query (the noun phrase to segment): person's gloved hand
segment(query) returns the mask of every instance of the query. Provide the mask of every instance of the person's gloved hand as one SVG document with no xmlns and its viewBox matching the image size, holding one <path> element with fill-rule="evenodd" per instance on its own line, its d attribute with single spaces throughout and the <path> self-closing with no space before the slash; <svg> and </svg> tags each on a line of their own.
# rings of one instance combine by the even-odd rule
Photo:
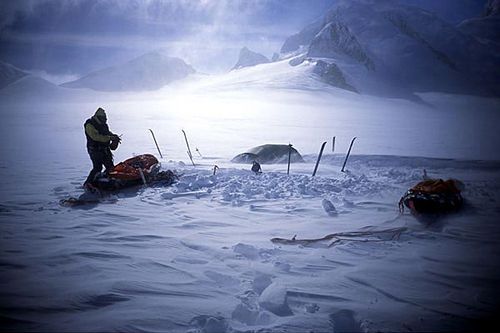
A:
<svg viewBox="0 0 500 333">
<path fill-rule="evenodd" d="M 121 142 L 121 137 L 117 135 L 113 134 L 112 136 L 111 134 L 111 138 L 110 149 L 112 150 L 116 150 Z"/>
</svg>

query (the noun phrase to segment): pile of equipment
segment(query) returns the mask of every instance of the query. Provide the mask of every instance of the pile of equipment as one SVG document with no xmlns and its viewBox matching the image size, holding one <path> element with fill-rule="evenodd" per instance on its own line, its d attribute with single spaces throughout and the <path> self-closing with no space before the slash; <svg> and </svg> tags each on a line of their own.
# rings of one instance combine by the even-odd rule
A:
<svg viewBox="0 0 500 333">
<path fill-rule="evenodd" d="M 177 180 L 177 176 L 170 170 L 164 171 L 160 171 L 160 162 L 152 154 L 143 154 L 128 159 L 117 164 L 107 175 L 103 174 L 96 178 L 96 179 L 92 184 L 92 186 L 99 190 L 110 191 L 114 191 L 139 185 L 146 185 L 160 183 L 164 186 L 170 185 Z"/>
<path fill-rule="evenodd" d="M 418 183 L 406 192 L 400 200 L 399 205 L 400 212 L 403 213 L 406 206 L 414 216 L 431 214 L 436 215 L 455 212 L 462 208 L 464 200 L 461 194 L 463 187 L 463 183 L 455 179 L 442 180 L 444 179 L 428 179 Z"/>
</svg>

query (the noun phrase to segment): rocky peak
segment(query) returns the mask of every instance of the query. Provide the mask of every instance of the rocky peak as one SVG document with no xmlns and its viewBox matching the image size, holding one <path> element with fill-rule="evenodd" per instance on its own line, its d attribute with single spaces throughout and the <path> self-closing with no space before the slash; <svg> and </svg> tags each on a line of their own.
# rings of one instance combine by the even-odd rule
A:
<svg viewBox="0 0 500 333">
<path fill-rule="evenodd" d="M 254 52 L 248 49 L 247 47 L 243 47 L 240 51 L 238 60 L 234 67 L 232 68 L 233 70 L 242 68 L 247 67 L 253 66 L 264 63 L 268 63 L 270 62 L 268 58 L 263 55 L 259 53 Z"/>
</svg>

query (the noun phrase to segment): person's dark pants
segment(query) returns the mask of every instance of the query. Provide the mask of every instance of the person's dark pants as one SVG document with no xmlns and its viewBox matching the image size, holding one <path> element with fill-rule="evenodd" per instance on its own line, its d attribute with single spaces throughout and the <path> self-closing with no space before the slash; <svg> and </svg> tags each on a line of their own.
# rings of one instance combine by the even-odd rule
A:
<svg viewBox="0 0 500 333">
<path fill-rule="evenodd" d="M 101 172 L 103 164 L 105 167 L 105 172 L 107 173 L 111 171 L 114 167 L 113 160 L 113 156 L 109 148 L 99 148 L 87 147 L 87 149 L 93 165 L 93 169 L 90 172 L 85 182 L 86 183 L 94 183 L 96 176 Z"/>
</svg>

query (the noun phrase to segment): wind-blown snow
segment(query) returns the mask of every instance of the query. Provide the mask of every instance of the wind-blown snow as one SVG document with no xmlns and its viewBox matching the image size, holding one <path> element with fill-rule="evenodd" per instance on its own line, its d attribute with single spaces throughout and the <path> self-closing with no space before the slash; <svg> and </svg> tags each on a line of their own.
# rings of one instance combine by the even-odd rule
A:
<svg viewBox="0 0 500 333">
<path fill-rule="evenodd" d="M 30 94 L 24 86 L 8 86 L 9 102 L 1 101 L 0 220 L 1 235 L 0 282 L 2 328 L 37 331 L 157 331 L 188 332 L 307 331 L 423 331 L 475 329 L 498 308 L 500 163 L 498 123 L 500 99 L 430 93 L 418 95 L 425 103 L 368 96 L 334 88 L 311 77 L 315 65 L 307 60 L 294 67 L 286 60 L 251 67 L 212 77 L 192 77 L 154 92 L 109 94 L 59 87 L 51 100 L 19 98 Z M 82 194 L 81 185 L 92 165 L 86 153 L 83 122 L 99 107 L 105 107 L 112 132 L 123 134 L 123 143 L 115 153 L 115 162 L 139 153 L 157 153 L 148 129 L 153 129 L 163 154 L 163 169 L 174 169 L 181 177 L 172 187 L 136 188 L 103 198 L 101 203 L 72 208 L 59 206 L 59 200 Z M 426 227 L 408 214 L 398 215 L 397 202 L 406 189 L 421 179 L 424 168 L 431 177 L 457 178 L 465 182 L 466 209 Z M 285 164 L 263 166 L 263 174 L 255 175 L 248 166 L 229 162 L 235 154 L 264 143 L 291 144 L 304 155 L 305 163 L 293 163 L 288 177 Z M 303 245 L 283 245 L 271 242 L 271 238 L 320 238 L 328 234 L 361 231 L 367 234 Z M 339 171 L 352 136 L 358 136 L 345 173 Z M 328 142 L 316 177 L 310 177 L 322 141 Z M 190 165 L 181 128 L 186 130 L 197 167 Z M 331 153 L 331 136 L 336 136 L 335 153 Z M 73 92 L 81 94 L 75 101 Z"/>
</svg>

